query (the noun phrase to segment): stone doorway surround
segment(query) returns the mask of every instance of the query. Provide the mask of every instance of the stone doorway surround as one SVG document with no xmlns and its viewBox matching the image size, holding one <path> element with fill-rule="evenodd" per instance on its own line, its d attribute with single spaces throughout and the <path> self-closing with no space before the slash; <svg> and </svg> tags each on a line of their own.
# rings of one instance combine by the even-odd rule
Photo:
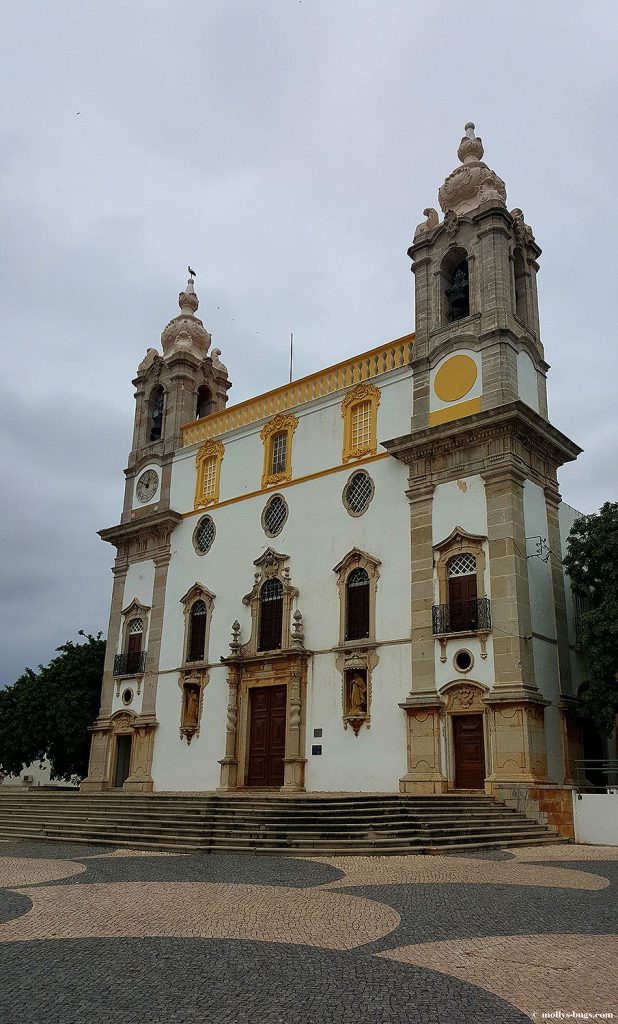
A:
<svg viewBox="0 0 618 1024">
<path fill-rule="evenodd" d="M 483 714 L 486 770 L 485 791 L 490 794 L 496 792 L 496 786 L 506 783 L 542 784 L 547 782 L 547 771 L 544 734 L 544 710 L 546 702 L 540 697 L 510 695 L 507 699 L 479 682 L 457 680 L 448 684 L 439 691 L 410 694 L 405 702 L 399 705 L 406 712 L 407 735 L 407 771 L 400 780 L 399 791 L 419 795 L 450 792 L 455 789 L 455 757 L 452 717 L 468 714 Z"/>
<path fill-rule="evenodd" d="M 307 674 L 307 658 L 304 651 L 295 651 L 269 652 L 267 656 L 227 657 L 229 695 L 227 712 L 225 757 L 221 760 L 220 790 L 226 791 L 245 788 L 248 784 L 250 736 L 251 692 L 254 688 L 286 685 L 287 689 L 283 792 L 303 791 L 305 770 L 305 730 Z"/>
</svg>

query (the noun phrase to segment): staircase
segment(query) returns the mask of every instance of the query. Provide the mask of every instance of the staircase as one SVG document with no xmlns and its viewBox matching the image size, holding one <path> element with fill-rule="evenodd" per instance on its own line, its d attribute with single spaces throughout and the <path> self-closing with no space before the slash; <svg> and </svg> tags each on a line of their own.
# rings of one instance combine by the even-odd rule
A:
<svg viewBox="0 0 618 1024">
<path fill-rule="evenodd" d="M 0 840 L 45 840 L 175 852 L 315 856 L 408 854 L 440 854 L 477 849 L 563 842 L 551 828 L 545 827 L 484 795 L 456 796 L 344 795 L 283 797 L 272 795 L 207 795 L 202 797 L 175 795 L 132 796 L 121 794 L 83 795 L 71 792 L 0 790 Z"/>
</svg>

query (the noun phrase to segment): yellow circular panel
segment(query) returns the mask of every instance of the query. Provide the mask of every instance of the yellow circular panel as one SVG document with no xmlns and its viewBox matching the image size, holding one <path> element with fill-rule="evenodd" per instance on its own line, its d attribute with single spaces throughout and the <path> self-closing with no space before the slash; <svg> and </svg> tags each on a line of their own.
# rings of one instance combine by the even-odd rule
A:
<svg viewBox="0 0 618 1024">
<path fill-rule="evenodd" d="M 456 401 L 464 397 L 472 388 L 477 378 L 477 366 L 474 360 L 466 355 L 455 355 L 446 361 L 437 373 L 434 382 L 434 389 L 437 396 L 441 401 L 448 402 Z"/>
</svg>

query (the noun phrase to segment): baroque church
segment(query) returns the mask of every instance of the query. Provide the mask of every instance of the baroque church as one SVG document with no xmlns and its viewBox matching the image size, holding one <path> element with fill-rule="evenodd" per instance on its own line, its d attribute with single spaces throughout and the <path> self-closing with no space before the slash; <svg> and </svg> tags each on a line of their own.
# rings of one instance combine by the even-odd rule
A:
<svg viewBox="0 0 618 1024">
<path fill-rule="evenodd" d="M 395 792 L 422 794 L 563 786 L 573 782 L 573 760 L 581 755 L 576 709 L 579 678 L 576 648 L 577 609 L 563 574 L 562 551 L 576 512 L 561 502 L 556 471 L 581 451 L 547 419 L 546 364 L 539 328 L 537 276 L 541 251 L 520 209 L 508 210 L 505 183 L 483 160 L 483 145 L 469 122 L 457 152 L 459 163 L 437 192 L 442 215 L 428 207 L 408 251 L 415 284 L 415 331 L 239 404 L 228 404 L 229 374 L 199 317 L 193 275 L 179 298 L 180 313 L 162 330 L 162 352 L 151 348 L 137 369 L 134 431 L 120 523 L 100 533 L 117 551 L 100 711 L 92 729 L 90 768 L 82 791 L 203 792 L 266 789 L 283 792 Z"/>
</svg>

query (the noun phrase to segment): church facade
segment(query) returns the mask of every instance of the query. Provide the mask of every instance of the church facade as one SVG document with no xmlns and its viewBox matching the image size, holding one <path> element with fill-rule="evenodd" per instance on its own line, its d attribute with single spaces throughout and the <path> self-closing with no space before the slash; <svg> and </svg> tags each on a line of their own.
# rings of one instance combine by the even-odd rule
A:
<svg viewBox="0 0 618 1024">
<path fill-rule="evenodd" d="M 569 784 L 580 748 L 575 709 L 577 703 L 576 610 L 562 571 L 562 549 L 575 513 L 561 502 L 556 471 L 581 450 L 548 422 L 546 391 L 547 366 L 540 338 L 536 280 L 540 250 L 520 209 L 507 210 L 505 184 L 483 161 L 483 144 L 469 123 L 458 150 L 459 164 L 438 191 L 442 217 L 429 207 L 410 247 L 416 299 L 415 332 L 248 401 L 228 406 L 229 375 L 200 318 L 192 276 L 179 298 L 180 312 L 162 331 L 162 354 L 150 348 L 137 371 L 135 428 L 120 523 L 100 533 L 117 550 L 100 712 L 92 728 L 91 764 L 82 790 L 203 792 L 244 790 L 432 793 Z"/>
</svg>

